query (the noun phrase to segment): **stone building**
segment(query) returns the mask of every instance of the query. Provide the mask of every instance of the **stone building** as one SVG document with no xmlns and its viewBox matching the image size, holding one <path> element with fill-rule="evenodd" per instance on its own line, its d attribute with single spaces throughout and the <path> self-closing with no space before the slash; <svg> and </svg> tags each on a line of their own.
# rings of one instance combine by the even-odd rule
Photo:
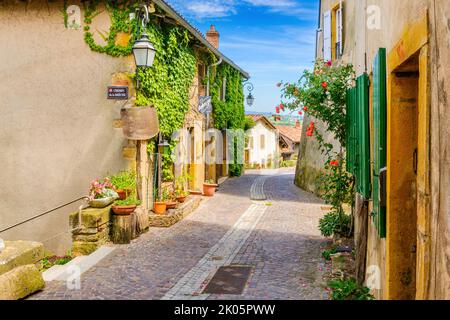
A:
<svg viewBox="0 0 450 320">
<path fill-rule="evenodd" d="M 133 56 L 119 57 L 93 52 L 86 43 L 84 30 L 86 9 L 81 1 L 53 1 L 37 0 L 25 1 L 0 1 L 0 41 L 2 45 L 0 73 L 0 102 L 2 113 L 0 120 L 1 162 L 0 178 L 3 184 L 0 199 L 0 230 L 9 229 L 0 234 L 6 240 L 26 239 L 43 242 L 47 249 L 62 255 L 70 246 L 69 214 L 77 210 L 83 203 L 82 197 L 87 195 L 90 181 L 129 168 L 136 168 L 136 142 L 126 140 L 121 131 L 120 110 L 126 101 L 106 100 L 107 87 L 113 85 L 130 86 L 130 97 L 134 96 L 133 81 L 127 76 L 136 72 Z M 194 128 L 194 141 L 200 165 L 194 172 L 194 188 L 198 188 L 205 178 L 204 151 L 204 132 L 207 116 L 199 111 L 199 98 L 206 95 L 202 81 L 209 66 L 199 61 L 197 67 L 197 74 L 191 89 L 191 109 L 186 117 L 185 128 Z M 217 59 L 239 71 L 244 79 L 250 76 L 218 50 L 218 35 L 212 32 L 210 42 L 186 20 L 164 1 L 154 0 L 150 6 L 150 12 L 158 11 L 160 22 L 179 26 L 189 31 L 194 49 L 211 53 Z M 101 10 L 92 20 L 93 40 L 99 45 L 106 45 L 105 37 L 111 25 L 111 16 L 102 4 Z M 128 45 L 131 35 L 120 31 L 116 36 L 116 45 Z M 8 228 L 40 214 L 45 215 L 13 228 Z M 144 187 L 151 194 L 150 186 Z"/>
<path fill-rule="evenodd" d="M 449 72 L 450 50 L 450 3 L 446 1 L 422 0 L 369 0 L 365 1 L 349 0 L 321 0 L 320 21 L 317 33 L 317 57 L 337 63 L 353 63 L 357 75 L 369 86 L 361 89 L 369 104 L 359 103 L 356 110 L 367 115 L 365 126 L 368 134 L 366 140 L 359 142 L 370 146 L 370 152 L 360 156 L 368 164 L 367 175 L 367 187 L 365 191 L 357 195 L 355 213 L 356 234 L 355 238 L 358 251 L 358 269 L 378 299 L 450 299 L 450 293 L 450 169 L 449 139 L 450 117 L 448 106 L 450 83 L 446 76 Z M 314 191 L 312 182 L 323 164 L 315 140 L 302 138 L 299 164 L 297 170 L 297 184 Z M 387 173 L 385 181 L 382 170 L 384 166 Z M 311 120 L 307 116 L 305 124 Z"/>
</svg>

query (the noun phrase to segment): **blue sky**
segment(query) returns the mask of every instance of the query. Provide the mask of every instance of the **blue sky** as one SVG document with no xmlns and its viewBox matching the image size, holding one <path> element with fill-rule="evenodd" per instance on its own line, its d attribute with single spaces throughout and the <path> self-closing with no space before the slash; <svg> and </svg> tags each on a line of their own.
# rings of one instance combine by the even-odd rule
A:
<svg viewBox="0 0 450 320">
<path fill-rule="evenodd" d="M 253 111 L 274 112 L 274 107 L 280 103 L 280 89 L 275 85 L 282 80 L 290 82 L 297 81 L 304 68 L 310 68 L 313 64 L 315 52 L 315 31 L 317 27 L 318 5 L 318 0 L 167 0 L 195 26 L 205 34 L 212 23 L 221 34 L 220 43 L 220 51 L 252 75 L 251 81 L 255 87 L 253 93 L 256 99 L 254 106 L 246 110 Z"/>
</svg>

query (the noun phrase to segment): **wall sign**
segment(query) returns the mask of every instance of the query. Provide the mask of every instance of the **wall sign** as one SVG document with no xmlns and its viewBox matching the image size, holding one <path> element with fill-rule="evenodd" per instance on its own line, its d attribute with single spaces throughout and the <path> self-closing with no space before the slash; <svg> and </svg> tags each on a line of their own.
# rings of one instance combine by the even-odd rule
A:
<svg viewBox="0 0 450 320">
<path fill-rule="evenodd" d="M 107 93 L 107 97 L 108 99 L 119 100 L 128 100 L 129 98 L 129 88 L 126 86 L 109 86 L 108 89 Z"/>
</svg>

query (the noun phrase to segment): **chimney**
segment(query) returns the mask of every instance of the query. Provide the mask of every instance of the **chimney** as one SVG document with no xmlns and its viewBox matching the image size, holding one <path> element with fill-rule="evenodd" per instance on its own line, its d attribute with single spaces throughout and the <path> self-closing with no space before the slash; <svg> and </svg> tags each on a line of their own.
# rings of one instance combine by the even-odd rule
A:
<svg viewBox="0 0 450 320">
<path fill-rule="evenodd" d="M 206 36 L 207 41 L 213 45 L 216 49 L 219 49 L 219 41 L 220 35 L 215 28 L 215 26 L 213 25 L 211 25 L 210 29 L 207 31 Z"/>
</svg>

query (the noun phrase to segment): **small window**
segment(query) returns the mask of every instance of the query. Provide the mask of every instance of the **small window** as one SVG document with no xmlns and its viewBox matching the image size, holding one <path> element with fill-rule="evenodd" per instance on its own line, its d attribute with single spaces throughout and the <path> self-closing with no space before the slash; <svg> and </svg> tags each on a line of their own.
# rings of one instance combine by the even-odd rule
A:
<svg viewBox="0 0 450 320">
<path fill-rule="evenodd" d="M 343 54 L 344 30 L 344 26 L 343 22 L 344 16 L 343 3 L 341 2 L 338 4 L 329 11 L 325 12 L 323 18 L 323 31 L 324 35 L 323 42 L 323 58 L 325 61 L 334 60 L 341 58 Z"/>
<path fill-rule="evenodd" d="M 250 138 L 249 136 L 249 148 L 252 149 L 254 148 L 254 139 L 252 135 Z"/>
<path fill-rule="evenodd" d="M 261 135 L 260 138 L 260 147 L 261 149 L 265 149 L 265 135 Z"/>
</svg>

